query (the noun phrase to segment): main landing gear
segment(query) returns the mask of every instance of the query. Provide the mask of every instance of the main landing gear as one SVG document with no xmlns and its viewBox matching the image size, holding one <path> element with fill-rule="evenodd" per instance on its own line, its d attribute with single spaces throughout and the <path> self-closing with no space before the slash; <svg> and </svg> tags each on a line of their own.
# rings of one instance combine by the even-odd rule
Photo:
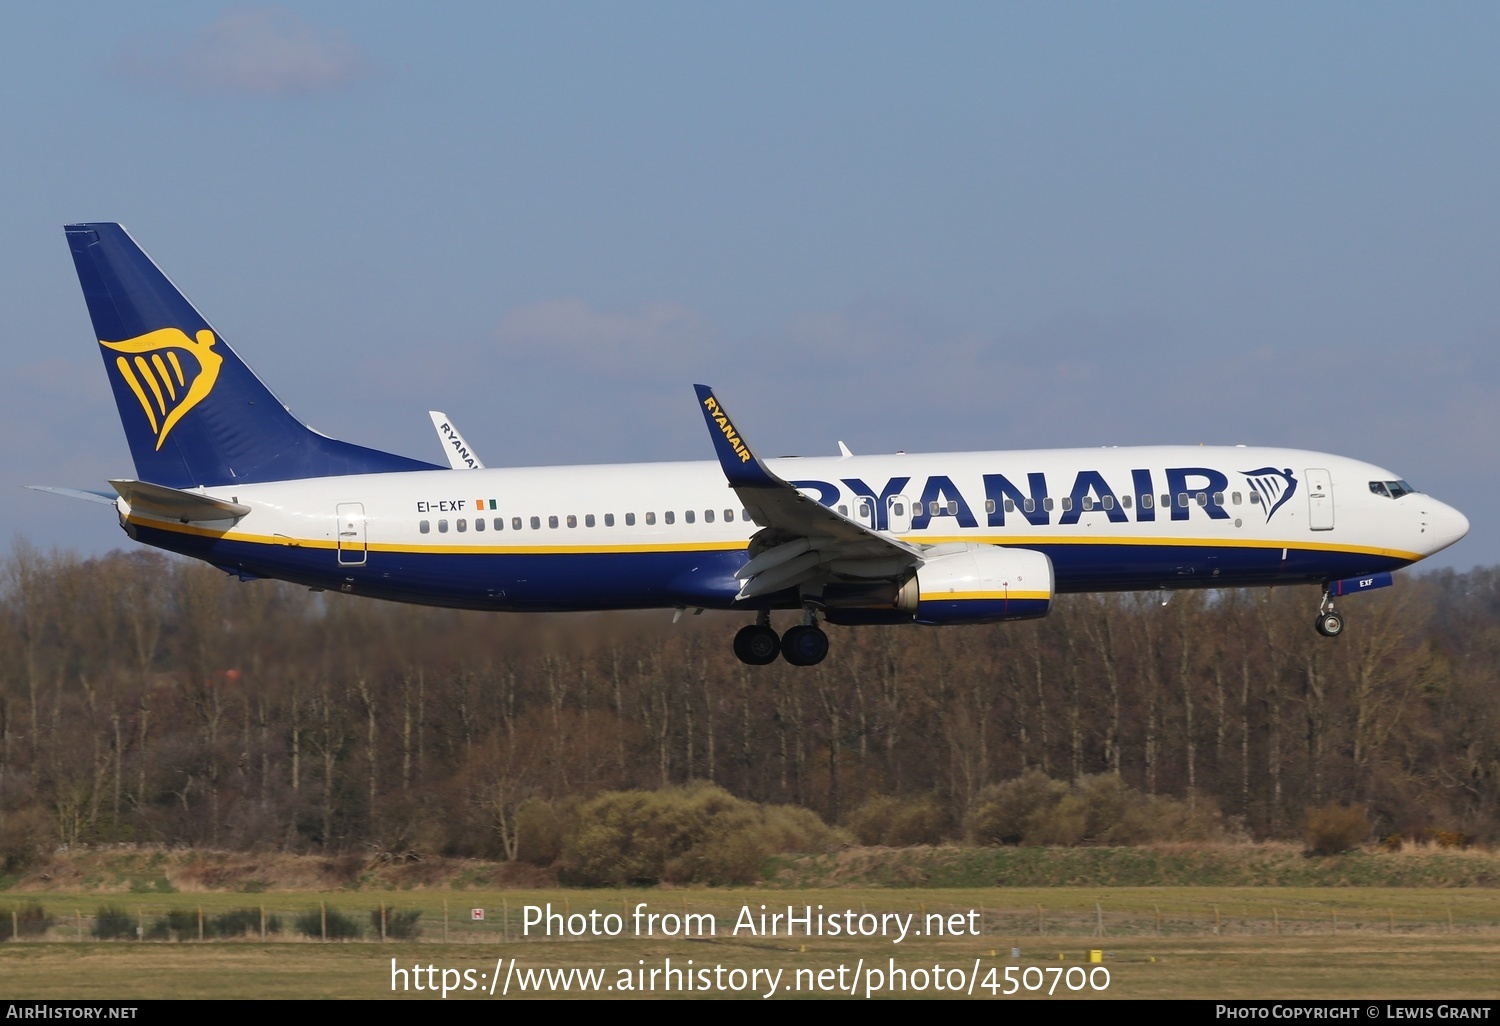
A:
<svg viewBox="0 0 1500 1026">
<path fill-rule="evenodd" d="M 804 615 L 804 622 L 790 628 L 779 637 L 769 624 L 769 611 L 760 611 L 755 624 L 742 628 L 736 635 L 733 646 L 735 654 L 742 662 L 752 665 L 765 665 L 775 661 L 779 654 L 791 665 L 808 666 L 821 662 L 828 653 L 829 643 L 826 633 L 818 626 L 814 612 L 809 608 Z"/>
<path fill-rule="evenodd" d="M 1337 637 L 1344 628 L 1344 621 L 1341 615 L 1335 610 L 1333 601 L 1329 591 L 1325 589 L 1320 603 L 1319 612 L 1315 625 L 1318 632 L 1325 637 Z"/>
</svg>

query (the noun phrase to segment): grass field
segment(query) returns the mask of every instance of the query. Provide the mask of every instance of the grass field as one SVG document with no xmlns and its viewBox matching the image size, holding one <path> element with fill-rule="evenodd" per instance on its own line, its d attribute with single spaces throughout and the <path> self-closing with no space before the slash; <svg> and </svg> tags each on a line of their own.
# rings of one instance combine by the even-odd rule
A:
<svg viewBox="0 0 1500 1026">
<path fill-rule="evenodd" d="M 1056 888 L 581 891 L 577 890 L 373 893 L 0 895 L 0 918 L 39 900 L 53 921 L 45 936 L 0 944 L 0 978 L 8 998 L 371 998 L 392 996 L 392 958 L 399 969 L 396 997 L 440 999 L 431 989 L 415 990 L 413 968 L 433 966 L 425 981 L 440 986 L 444 968 L 457 988 L 446 999 L 484 998 L 499 961 L 516 998 L 525 970 L 604 969 L 597 997 L 621 997 L 620 983 L 649 984 L 650 969 L 725 969 L 705 981 L 726 989 L 753 970 L 780 971 L 777 996 L 820 994 L 850 980 L 861 997 L 871 969 L 907 971 L 907 996 L 953 996 L 934 987 L 975 976 L 974 996 L 990 997 L 986 984 L 1006 990 L 1005 966 L 1056 970 L 1024 977 L 1071 997 L 1184 998 L 1495 998 L 1500 994 L 1500 891 L 1445 888 L 1178 887 L 1151 888 Z M 735 926 L 746 912 L 757 918 L 764 903 L 767 914 L 808 907 L 875 929 L 884 915 L 911 916 L 906 939 L 893 944 L 900 920 L 884 919 L 889 936 L 789 936 L 783 923 L 773 936 Z M 146 928 L 175 910 L 191 936 L 185 941 L 92 940 L 93 914 L 104 903 L 122 908 Z M 281 918 L 283 933 L 200 943 L 191 937 L 196 922 L 247 906 Z M 326 906 L 361 924 L 363 941 L 324 942 L 292 933 L 291 920 Z M 380 942 L 377 924 L 382 901 L 389 911 L 421 911 L 419 941 Z M 525 907 L 550 905 L 584 935 L 551 938 L 524 929 Z M 1082 983 L 1091 969 L 1088 950 L 1100 950 L 1110 983 L 1101 993 Z M 683 915 L 714 916 L 713 935 L 682 937 Z M 555 978 L 538 985 L 548 995 L 564 990 Z M 663 997 L 662 973 L 644 996 Z M 484 922 L 470 920 L 470 908 L 484 908 Z M 767 990 L 764 974 L 754 981 L 759 994 Z M 944 936 L 926 931 L 942 920 Z"/>
</svg>

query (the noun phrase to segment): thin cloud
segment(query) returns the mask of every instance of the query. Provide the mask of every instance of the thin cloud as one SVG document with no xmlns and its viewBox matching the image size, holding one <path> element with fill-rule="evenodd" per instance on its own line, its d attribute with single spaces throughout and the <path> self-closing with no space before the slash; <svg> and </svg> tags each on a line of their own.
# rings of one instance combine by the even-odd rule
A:
<svg viewBox="0 0 1500 1026">
<path fill-rule="evenodd" d="M 342 33 L 311 24 L 291 12 L 274 8 L 232 9 L 201 29 L 183 48 L 165 52 L 149 52 L 139 45 L 121 57 L 116 69 L 122 76 L 138 82 L 192 92 L 210 92 L 264 96 L 303 95 L 338 88 L 367 75 L 372 65 L 360 49 Z"/>
<path fill-rule="evenodd" d="M 714 340 L 714 332 L 694 311 L 677 302 L 657 302 L 623 310 L 596 310 L 580 299 L 568 298 L 541 301 L 506 312 L 497 330 L 497 339 L 507 346 L 545 356 L 558 357 L 598 369 L 616 370 L 644 364 L 653 367 L 665 366 L 669 362 L 701 351 Z"/>
</svg>

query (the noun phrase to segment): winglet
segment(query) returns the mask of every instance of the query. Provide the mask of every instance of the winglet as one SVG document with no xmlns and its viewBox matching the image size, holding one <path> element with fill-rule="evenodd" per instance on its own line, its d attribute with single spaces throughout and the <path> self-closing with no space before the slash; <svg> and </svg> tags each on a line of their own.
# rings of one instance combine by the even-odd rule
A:
<svg viewBox="0 0 1500 1026">
<path fill-rule="evenodd" d="M 752 451 L 708 386 L 697 383 L 695 389 L 722 469 L 731 487 L 778 487 L 784 484 L 777 476 L 770 472 Z"/>
<path fill-rule="evenodd" d="M 484 465 L 447 415 L 439 411 L 429 411 L 429 415 L 441 442 L 452 470 L 484 469 Z"/>
</svg>

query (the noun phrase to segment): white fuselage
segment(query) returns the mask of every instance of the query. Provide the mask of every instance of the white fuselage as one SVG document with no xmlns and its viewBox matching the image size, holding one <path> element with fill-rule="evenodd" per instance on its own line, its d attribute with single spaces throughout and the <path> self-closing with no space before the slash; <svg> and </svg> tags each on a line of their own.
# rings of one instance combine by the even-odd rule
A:
<svg viewBox="0 0 1500 1026">
<path fill-rule="evenodd" d="M 961 542 L 1040 549 L 1052 558 L 1058 592 L 1327 581 L 1406 566 L 1455 542 L 1468 530 L 1462 514 L 1420 492 L 1394 496 L 1397 475 L 1358 460 L 1299 450 L 1239 447 L 1140 447 L 767 459 L 770 469 L 838 514 L 916 546 Z M 755 531 L 717 463 L 700 462 L 389 473 L 198 489 L 251 508 L 238 522 L 189 526 L 152 518 L 117 503 L 130 531 L 141 540 L 203 558 L 232 571 L 408 601 L 496 609 L 599 609 L 686 605 L 730 608 L 734 601 L 733 576 Z"/>
</svg>

